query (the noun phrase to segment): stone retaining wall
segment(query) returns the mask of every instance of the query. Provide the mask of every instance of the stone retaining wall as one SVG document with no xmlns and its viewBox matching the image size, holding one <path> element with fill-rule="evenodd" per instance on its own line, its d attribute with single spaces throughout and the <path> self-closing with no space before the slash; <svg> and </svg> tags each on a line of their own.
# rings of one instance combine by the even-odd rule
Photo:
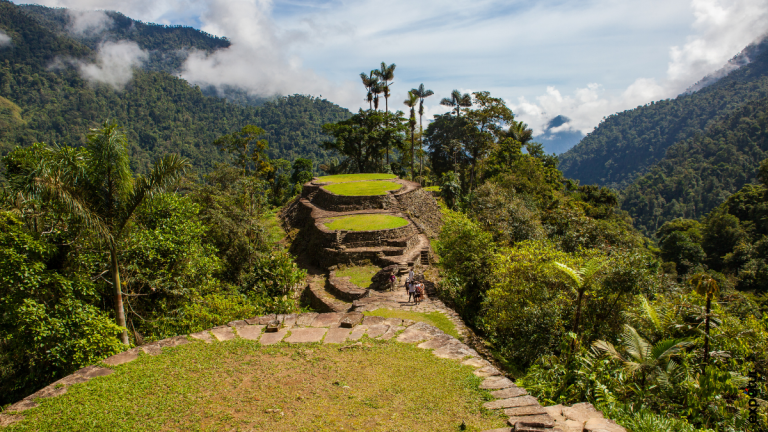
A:
<svg viewBox="0 0 768 432">
<path fill-rule="evenodd" d="M 366 288 L 358 286 L 350 282 L 350 277 L 337 277 L 334 270 L 329 272 L 326 286 L 331 293 L 338 298 L 350 302 L 369 296 L 369 292 Z"/>
<path fill-rule="evenodd" d="M 315 194 L 311 201 L 313 205 L 327 211 L 342 212 L 371 209 L 387 209 L 392 207 L 396 203 L 389 192 L 385 195 L 363 196 L 338 195 L 328 191 L 320 187 Z"/>
<path fill-rule="evenodd" d="M 443 224 L 441 210 L 431 193 L 420 188 L 404 194 L 395 195 L 400 207 L 424 232 L 428 237 L 433 238 L 437 237 Z"/>
</svg>

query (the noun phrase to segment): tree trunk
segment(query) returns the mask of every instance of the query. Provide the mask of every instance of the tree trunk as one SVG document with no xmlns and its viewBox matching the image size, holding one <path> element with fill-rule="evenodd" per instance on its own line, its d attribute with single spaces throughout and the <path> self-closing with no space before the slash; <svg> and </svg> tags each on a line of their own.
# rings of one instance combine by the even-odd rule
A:
<svg viewBox="0 0 768 432">
<path fill-rule="evenodd" d="M 579 328 L 581 312 L 582 304 L 582 300 L 584 291 L 580 290 L 578 293 L 577 306 L 574 322 L 573 328 L 573 332 L 577 335 L 577 339 L 579 335 Z"/>
<path fill-rule="evenodd" d="M 411 165 L 411 180 L 413 181 L 415 176 L 414 175 L 414 128 L 412 125 L 411 130 Z"/>
<path fill-rule="evenodd" d="M 115 292 L 115 303 L 116 323 L 123 328 L 121 338 L 122 344 L 129 345 L 124 311 L 122 297 L 121 284 L 118 264 L 115 246 L 111 244 L 110 249 L 113 285 Z"/>
<path fill-rule="evenodd" d="M 706 300 L 707 300 L 706 307 L 705 330 L 704 356 L 702 371 L 703 374 L 708 364 L 710 347 L 709 349 L 710 333 L 710 318 L 711 302 L 712 296 L 708 293 Z"/>
</svg>

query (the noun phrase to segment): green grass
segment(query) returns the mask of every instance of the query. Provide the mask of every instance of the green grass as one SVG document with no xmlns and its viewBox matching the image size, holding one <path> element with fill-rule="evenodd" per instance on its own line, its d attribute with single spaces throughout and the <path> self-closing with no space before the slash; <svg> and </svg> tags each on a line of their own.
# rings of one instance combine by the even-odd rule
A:
<svg viewBox="0 0 768 432">
<path fill-rule="evenodd" d="M 364 337 L 365 347 L 341 350 L 338 345 L 303 344 L 295 345 L 280 344 L 268 347 L 244 339 L 208 344 L 197 342 L 174 348 L 166 348 L 160 356 L 141 355 L 136 361 L 115 367 L 114 374 L 71 386 L 64 395 L 39 401 L 40 406 L 24 412 L 24 420 L 8 427 L 3 431 L 258 431 L 337 431 L 341 430 L 390 431 L 457 431 L 463 420 L 468 431 L 481 431 L 504 426 L 505 420 L 501 413 L 484 410 L 480 405 L 491 398 L 489 393 L 478 389 L 481 378 L 473 376 L 471 368 L 454 361 L 435 357 L 429 351 L 393 341 L 370 340 Z"/>
<path fill-rule="evenodd" d="M 409 319 L 414 321 L 423 322 L 434 326 L 446 333 L 458 339 L 462 339 L 458 333 L 453 323 L 449 320 L 447 316 L 442 313 L 438 312 L 423 313 L 399 310 L 383 309 L 375 309 L 377 310 L 363 312 L 364 315 L 377 316 L 387 318 L 392 318 Z"/>
<path fill-rule="evenodd" d="M 366 266 L 356 266 L 343 268 L 336 271 L 335 273 L 337 277 L 344 277 L 349 276 L 352 283 L 362 288 L 366 288 L 372 283 L 371 279 L 381 268 L 377 266 L 368 265 Z"/>
<path fill-rule="evenodd" d="M 358 215 L 345 216 L 324 224 L 330 230 L 365 231 L 391 229 L 401 227 L 408 224 L 407 220 L 396 216 L 381 214 L 362 214 Z"/>
<path fill-rule="evenodd" d="M 392 174 L 370 173 L 366 174 L 345 174 L 326 176 L 319 177 L 316 183 L 341 183 L 358 181 L 369 180 L 383 180 L 396 178 L 396 175 Z"/>
<path fill-rule="evenodd" d="M 277 243 L 285 237 L 286 233 L 282 228 L 278 216 L 279 209 L 274 210 L 265 212 L 262 216 L 261 219 L 264 224 L 267 231 L 267 237 L 271 243 Z"/>
<path fill-rule="evenodd" d="M 432 191 L 439 192 L 440 190 L 440 186 L 430 186 L 422 188 L 426 191 Z"/>
<path fill-rule="evenodd" d="M 403 186 L 398 183 L 387 181 L 367 181 L 364 182 L 340 183 L 323 186 L 324 189 L 337 195 L 356 196 L 372 196 L 385 195 L 389 191 L 400 189 Z"/>
</svg>

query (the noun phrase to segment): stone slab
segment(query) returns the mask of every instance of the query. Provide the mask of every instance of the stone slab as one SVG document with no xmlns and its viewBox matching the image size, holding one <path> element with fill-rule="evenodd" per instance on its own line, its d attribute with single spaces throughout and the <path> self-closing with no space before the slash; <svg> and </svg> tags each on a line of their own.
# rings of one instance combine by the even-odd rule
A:
<svg viewBox="0 0 768 432">
<path fill-rule="evenodd" d="M 495 429 L 482 431 L 485 432 L 514 432 L 514 429 L 512 428 L 497 428 Z"/>
<path fill-rule="evenodd" d="M 282 323 L 284 328 L 290 329 L 295 326 L 298 320 L 298 315 L 296 314 L 289 314 L 284 316 Z"/>
<path fill-rule="evenodd" d="M 265 326 L 261 325 L 249 325 L 245 326 L 236 328 L 237 334 L 241 338 L 249 340 L 258 340 Z"/>
<path fill-rule="evenodd" d="M 199 332 L 190 334 L 189 336 L 195 339 L 201 340 L 207 343 L 212 343 L 213 339 L 210 334 L 207 330 Z"/>
<path fill-rule="evenodd" d="M 491 394 L 494 398 L 501 399 L 512 398 L 526 395 L 528 394 L 526 390 L 522 388 L 515 386 L 510 387 L 505 389 L 492 391 Z"/>
<path fill-rule="evenodd" d="M 404 343 L 416 343 L 432 339 L 443 333 L 438 329 L 420 322 L 412 325 L 406 329 L 398 336 L 397 341 Z"/>
<path fill-rule="evenodd" d="M 36 401 L 26 399 L 15 403 L 6 408 L 5 412 L 22 412 L 29 409 L 38 407 L 39 405 Z"/>
<path fill-rule="evenodd" d="M 550 428 L 554 427 L 554 422 L 551 417 L 545 414 L 537 414 L 539 415 L 517 416 L 512 416 L 508 419 L 508 423 L 515 428 L 516 431 L 520 430 L 524 427 Z"/>
<path fill-rule="evenodd" d="M 140 347 L 143 352 L 149 355 L 155 356 L 161 354 L 162 350 L 162 347 L 157 343 L 154 343 L 150 344 L 144 345 Z"/>
<path fill-rule="evenodd" d="M 398 327 L 396 326 L 401 326 L 403 322 L 403 320 L 398 318 L 388 318 L 383 321 L 383 324 Z"/>
<path fill-rule="evenodd" d="M 513 417 L 517 417 L 539 415 L 544 415 L 551 420 L 551 416 L 548 416 L 547 412 L 544 408 L 537 404 L 538 405 L 533 405 L 517 407 L 508 408 L 504 410 L 505 415 Z"/>
<path fill-rule="evenodd" d="M 368 331 L 368 326 L 363 324 L 364 325 L 359 325 L 352 329 L 351 333 L 348 338 L 350 340 L 359 340 L 366 332 L 367 329 Z"/>
<path fill-rule="evenodd" d="M 385 340 L 389 340 L 393 338 L 397 335 L 397 333 L 404 329 L 404 327 L 402 326 L 390 326 L 388 330 L 380 337 L 380 339 Z"/>
<path fill-rule="evenodd" d="M 252 318 L 243 320 L 249 325 L 258 325 L 260 320 L 260 317 L 256 317 Z"/>
<path fill-rule="evenodd" d="M 235 335 L 232 327 L 226 326 L 219 326 L 221 327 L 216 327 L 210 330 L 214 337 L 219 341 L 226 341 L 234 339 Z"/>
<path fill-rule="evenodd" d="M 498 376 L 502 374 L 499 370 L 492 366 L 485 366 L 485 367 L 478 369 L 473 372 L 475 376 L 482 377 Z"/>
<path fill-rule="evenodd" d="M 359 312 L 351 312 L 343 315 L 340 321 L 341 327 L 347 328 L 351 328 L 359 324 L 363 321 L 363 314 Z"/>
<path fill-rule="evenodd" d="M 589 420 L 595 418 L 603 418 L 602 413 L 595 408 L 591 403 L 581 403 L 575 404 L 570 407 L 562 407 L 562 415 L 568 420 L 573 420 L 584 424 Z"/>
<path fill-rule="evenodd" d="M 6 427 L 11 425 L 22 420 L 25 416 L 18 415 L 14 415 L 0 414 L 0 427 Z"/>
<path fill-rule="evenodd" d="M 387 318 L 376 316 L 364 316 L 364 318 L 362 324 L 366 325 L 370 325 L 383 324 L 386 319 Z"/>
<path fill-rule="evenodd" d="M 447 334 L 442 334 L 444 335 L 439 335 L 432 339 L 425 342 L 419 344 L 417 348 L 428 349 L 436 349 L 452 343 L 460 343 L 457 339 Z"/>
<path fill-rule="evenodd" d="M 482 382 L 479 387 L 480 389 L 491 390 L 498 390 L 516 386 L 512 381 L 505 377 L 489 377 Z"/>
<path fill-rule="evenodd" d="M 587 421 L 584 425 L 584 432 L 626 432 L 625 428 L 619 425 L 614 421 L 609 419 L 601 418 L 592 418 Z"/>
<path fill-rule="evenodd" d="M 416 321 L 408 319 L 404 319 L 402 322 L 402 324 L 404 327 L 408 327 L 415 324 L 416 322 Z"/>
<path fill-rule="evenodd" d="M 278 343 L 287 335 L 288 331 L 287 329 L 282 329 L 277 332 L 267 333 L 263 333 L 258 342 L 262 345 L 270 345 Z"/>
<path fill-rule="evenodd" d="M 340 327 L 329 329 L 323 341 L 324 344 L 333 343 L 339 344 L 344 343 L 347 339 L 351 332 L 351 329 L 347 328 Z"/>
<path fill-rule="evenodd" d="M 384 335 L 389 329 L 391 327 L 384 324 L 378 324 L 374 325 L 368 326 L 368 330 L 367 333 L 370 338 L 378 338 Z"/>
<path fill-rule="evenodd" d="M 531 396 L 520 396 L 516 397 L 503 399 L 488 402 L 483 405 L 485 408 L 490 410 L 495 409 L 499 409 L 519 407 L 528 406 L 539 406 L 537 399 Z"/>
<path fill-rule="evenodd" d="M 461 364 L 471 366 L 476 368 L 480 368 L 491 365 L 491 363 L 484 359 L 480 358 L 469 358 L 471 359 L 464 360 Z"/>
<path fill-rule="evenodd" d="M 455 343 L 453 344 L 449 344 L 442 347 L 434 350 L 433 353 L 435 356 L 448 359 L 461 360 L 467 357 L 479 357 L 479 355 L 476 351 L 461 343 Z"/>
<path fill-rule="evenodd" d="M 327 327 L 338 326 L 339 323 L 344 313 L 334 312 L 329 313 L 322 313 L 318 315 L 311 323 L 311 327 Z"/>
<path fill-rule="evenodd" d="M 232 327 L 239 327 L 244 326 L 249 324 L 245 321 L 247 320 L 238 320 L 236 321 L 232 321 L 226 324 L 229 326 Z"/>
<path fill-rule="evenodd" d="M 182 345 L 189 343 L 186 335 L 181 335 L 161 340 L 156 343 L 161 347 L 174 347 Z"/>
<path fill-rule="evenodd" d="M 303 313 L 298 316 L 297 319 L 295 326 L 304 327 L 309 327 L 313 321 L 319 314 L 314 312 L 309 312 L 311 313 Z"/>
<path fill-rule="evenodd" d="M 329 329 L 323 328 L 294 328 L 291 332 L 290 336 L 285 339 L 285 342 L 292 343 L 313 343 L 321 341 L 328 330 Z"/>
<path fill-rule="evenodd" d="M 92 378 L 109 375 L 115 371 L 113 369 L 107 368 L 92 365 L 83 368 L 77 371 L 73 375 L 81 377 L 87 380 Z"/>
<path fill-rule="evenodd" d="M 269 314 L 271 315 L 267 315 L 258 317 L 258 324 L 261 325 L 266 325 L 275 320 L 277 315 L 273 314 Z"/>
<path fill-rule="evenodd" d="M 54 397 L 62 395 L 67 392 L 67 386 L 60 383 L 53 383 L 24 398 L 26 400 L 34 401 L 38 399 Z"/>
<path fill-rule="evenodd" d="M 103 364 L 104 363 L 111 366 L 115 366 L 129 362 L 135 360 L 138 356 L 139 350 L 138 348 L 134 348 L 114 355 L 103 360 Z"/>
</svg>

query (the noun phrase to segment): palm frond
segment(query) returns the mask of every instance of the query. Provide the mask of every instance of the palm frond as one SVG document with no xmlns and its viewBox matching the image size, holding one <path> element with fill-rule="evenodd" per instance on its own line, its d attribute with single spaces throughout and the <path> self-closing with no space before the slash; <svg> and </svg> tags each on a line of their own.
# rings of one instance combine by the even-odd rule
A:
<svg viewBox="0 0 768 432">
<path fill-rule="evenodd" d="M 666 339 L 659 342 L 652 347 L 650 354 L 651 358 L 656 359 L 666 359 L 676 354 L 683 349 L 693 344 L 688 339 L 676 338 L 674 339 Z"/>
<path fill-rule="evenodd" d="M 626 362 L 627 361 L 618 351 L 613 344 L 609 342 L 601 340 L 597 340 L 592 344 L 595 349 L 605 352 L 608 356 L 614 359 L 618 360 L 622 362 Z"/>
<path fill-rule="evenodd" d="M 650 343 L 640 336 L 634 327 L 625 324 L 622 334 L 622 343 L 630 357 L 634 358 L 639 363 L 645 363 L 649 356 L 650 352 Z"/>
<path fill-rule="evenodd" d="M 583 278 L 581 272 L 566 265 L 558 262 L 554 262 L 555 268 L 557 269 L 567 276 L 573 281 L 577 288 L 581 288 L 583 282 Z"/>
</svg>

